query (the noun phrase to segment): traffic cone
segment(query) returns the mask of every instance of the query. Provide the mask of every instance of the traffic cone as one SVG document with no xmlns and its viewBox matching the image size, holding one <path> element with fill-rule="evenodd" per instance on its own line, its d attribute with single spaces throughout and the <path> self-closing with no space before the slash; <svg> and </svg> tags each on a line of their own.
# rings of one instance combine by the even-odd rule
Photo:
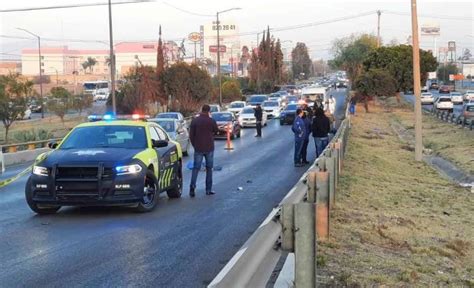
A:
<svg viewBox="0 0 474 288">
<path fill-rule="evenodd" d="M 227 131 L 227 137 L 225 150 L 232 150 L 234 149 L 233 146 L 230 135 L 230 129 L 228 126 Z"/>
</svg>

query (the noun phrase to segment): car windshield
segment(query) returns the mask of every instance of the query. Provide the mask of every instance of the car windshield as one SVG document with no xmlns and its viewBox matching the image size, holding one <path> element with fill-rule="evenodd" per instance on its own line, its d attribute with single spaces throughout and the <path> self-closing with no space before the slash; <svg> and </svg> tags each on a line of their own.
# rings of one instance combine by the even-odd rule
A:
<svg viewBox="0 0 474 288">
<path fill-rule="evenodd" d="M 293 111 L 297 110 L 297 105 L 288 105 L 285 110 L 289 111 Z"/>
<path fill-rule="evenodd" d="M 232 121 L 232 114 L 228 113 L 214 113 L 213 112 L 212 117 L 215 121 Z"/>
<path fill-rule="evenodd" d="M 103 126 L 97 126 L 81 127 L 74 129 L 61 145 L 59 149 L 77 149 L 100 148 L 117 148 L 140 149 L 146 148 L 147 144 L 146 140 L 145 127 L 120 125 L 105 125 Z"/>
<path fill-rule="evenodd" d="M 428 96 L 428 97 L 433 95 L 430 93 L 422 93 L 421 96 Z"/>
<path fill-rule="evenodd" d="M 451 96 L 461 96 L 461 93 L 457 92 L 453 92 L 452 91 Z"/>
<path fill-rule="evenodd" d="M 277 107 L 279 106 L 278 102 L 268 101 L 269 102 L 265 102 L 261 105 L 264 107 Z"/>
<path fill-rule="evenodd" d="M 243 108 L 245 106 L 244 103 L 231 103 L 230 108 Z"/>
<path fill-rule="evenodd" d="M 175 132 L 175 123 L 174 121 L 158 120 L 157 121 L 153 121 L 162 127 L 166 132 Z"/>
<path fill-rule="evenodd" d="M 440 97 L 439 102 L 451 102 L 451 99 L 449 98 L 441 98 Z"/>
<path fill-rule="evenodd" d="M 161 113 L 157 115 L 156 118 L 169 119 L 179 119 L 178 114 L 176 113 Z"/>
<path fill-rule="evenodd" d="M 218 106 L 214 105 L 211 105 L 210 108 L 210 112 L 213 113 L 214 112 L 218 112 L 219 108 L 218 110 Z"/>
<path fill-rule="evenodd" d="M 242 114 L 252 114 L 256 111 L 252 108 L 246 108 L 242 110 Z"/>
<path fill-rule="evenodd" d="M 250 97 L 250 98 L 249 102 L 256 103 L 260 103 L 265 101 L 266 99 L 267 101 L 267 97 L 265 96 L 254 96 Z"/>
</svg>

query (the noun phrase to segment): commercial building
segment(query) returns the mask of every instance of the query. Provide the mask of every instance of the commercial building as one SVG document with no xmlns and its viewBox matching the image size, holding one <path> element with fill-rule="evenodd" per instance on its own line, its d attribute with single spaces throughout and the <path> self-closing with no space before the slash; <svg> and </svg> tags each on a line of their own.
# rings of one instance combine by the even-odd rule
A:
<svg viewBox="0 0 474 288">
<path fill-rule="evenodd" d="M 0 62 L 0 75 L 7 75 L 11 73 L 21 73 L 21 63 L 17 62 L 4 61 Z"/>
<path fill-rule="evenodd" d="M 41 61 L 42 73 L 45 75 L 72 75 L 74 71 L 79 75 L 104 75 L 104 79 L 110 73 L 109 58 L 109 50 L 72 50 L 67 46 L 59 46 L 55 47 L 41 47 Z M 124 42 L 115 45 L 116 73 L 120 76 L 128 72 L 131 68 L 142 64 L 145 65 L 156 66 L 157 52 L 157 43 L 149 42 Z M 21 54 L 22 74 L 29 76 L 39 74 L 38 59 L 38 49 L 23 49 Z M 174 42 L 164 42 L 164 47 L 165 59 L 171 64 L 177 61 L 179 50 L 178 45 Z M 94 59 L 96 63 L 89 67 L 85 64 L 89 58 Z"/>
</svg>

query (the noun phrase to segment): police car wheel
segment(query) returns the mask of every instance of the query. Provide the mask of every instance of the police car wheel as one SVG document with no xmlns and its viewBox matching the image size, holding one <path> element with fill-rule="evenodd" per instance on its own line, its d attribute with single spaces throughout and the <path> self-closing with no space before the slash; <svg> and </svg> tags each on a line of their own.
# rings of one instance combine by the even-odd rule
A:
<svg viewBox="0 0 474 288">
<path fill-rule="evenodd" d="M 27 182 L 25 191 L 25 195 L 27 203 L 31 210 L 38 214 L 55 214 L 61 207 L 62 206 L 58 206 L 42 205 L 37 203 L 33 201 L 33 193 L 31 189 L 31 183 L 30 178 Z"/>
<path fill-rule="evenodd" d="M 169 198 L 180 198 L 182 194 L 183 179 L 182 174 L 182 165 L 181 160 L 180 160 L 177 165 L 177 171 L 174 172 L 176 177 L 174 182 L 175 184 L 173 187 L 166 191 Z"/>
<path fill-rule="evenodd" d="M 145 178 L 144 185 L 143 196 L 142 200 L 138 203 L 137 210 L 139 212 L 147 212 L 152 211 L 155 207 L 159 197 L 157 181 L 153 171 L 149 170 L 148 170 Z"/>
</svg>

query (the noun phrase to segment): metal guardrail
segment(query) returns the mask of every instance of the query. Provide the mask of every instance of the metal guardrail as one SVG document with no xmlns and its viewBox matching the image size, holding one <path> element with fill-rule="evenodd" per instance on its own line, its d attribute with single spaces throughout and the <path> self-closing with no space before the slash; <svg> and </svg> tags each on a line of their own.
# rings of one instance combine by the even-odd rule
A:
<svg viewBox="0 0 474 288">
<path fill-rule="evenodd" d="M 347 107 L 345 117 L 336 133 L 329 144 L 304 175 L 298 181 L 276 208 L 274 209 L 245 243 L 213 280 L 208 287 L 214 288 L 227 287 L 265 287 L 277 263 L 281 256 L 281 246 L 285 229 L 282 225 L 281 216 L 283 207 L 292 204 L 300 203 L 302 201 L 311 203 L 312 200 L 307 198 L 313 198 L 309 192 L 308 185 L 311 180 L 309 175 L 317 171 L 327 171 L 330 175 L 328 189 L 332 191 L 331 199 L 335 200 L 335 185 L 337 184 L 347 143 L 349 129 L 351 125 Z M 296 287 L 307 287 L 303 285 L 300 286 L 296 283 Z"/>
<path fill-rule="evenodd" d="M 449 110 L 440 110 L 433 107 L 429 112 L 434 116 L 439 119 L 445 122 L 454 124 L 455 125 L 459 125 L 463 128 L 468 128 L 472 131 L 474 128 L 474 119 L 466 119 L 462 114 L 457 116 L 453 113 L 448 111 Z"/>
</svg>

